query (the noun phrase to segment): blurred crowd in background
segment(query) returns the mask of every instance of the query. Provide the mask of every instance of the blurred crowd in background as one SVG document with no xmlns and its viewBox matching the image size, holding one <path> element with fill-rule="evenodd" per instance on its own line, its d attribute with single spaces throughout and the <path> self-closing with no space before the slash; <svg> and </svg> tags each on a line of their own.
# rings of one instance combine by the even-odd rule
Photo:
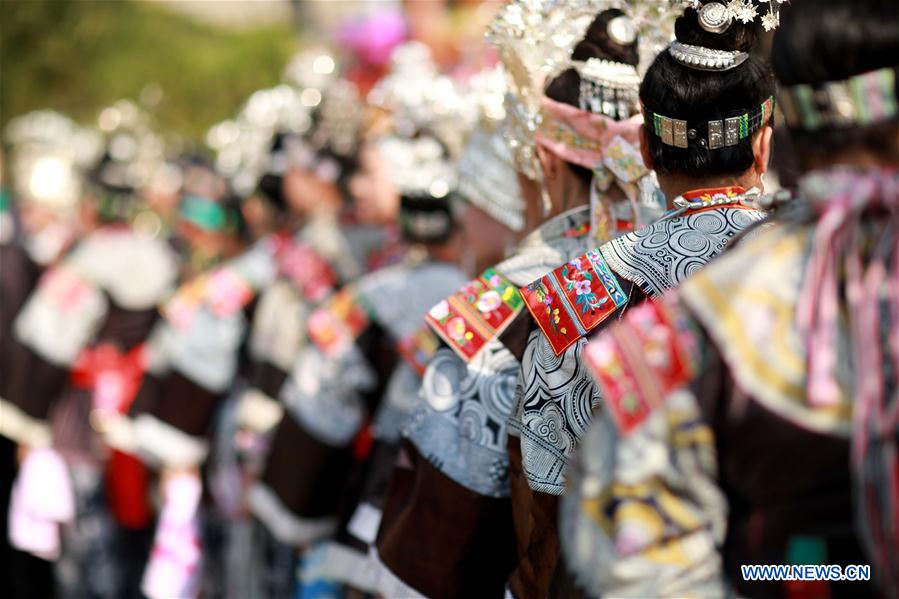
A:
<svg viewBox="0 0 899 599">
<path fill-rule="evenodd" d="M 5 1 L 0 32 L 0 405 L 1 595 L 12 597 L 530 597 L 745 595 L 808 597 L 897 592 L 897 493 L 897 177 L 896 80 L 899 30 L 888 0 L 863 0 L 843 33 L 849 1 L 821 0 L 821 20 L 809 17 L 812 0 L 635 0 L 175 1 L 69 2 Z M 854 586 L 752 584 L 736 574 L 744 563 L 875 564 L 873 577 Z M 833 40 L 841 56 L 825 53 L 819 40 Z"/>
</svg>

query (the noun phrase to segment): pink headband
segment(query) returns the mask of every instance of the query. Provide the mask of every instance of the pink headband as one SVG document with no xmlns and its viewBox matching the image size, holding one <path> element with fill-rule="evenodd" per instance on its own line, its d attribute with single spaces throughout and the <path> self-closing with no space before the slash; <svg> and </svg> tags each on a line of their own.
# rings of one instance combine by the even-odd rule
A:
<svg viewBox="0 0 899 599">
<path fill-rule="evenodd" d="M 639 128 L 643 121 L 642 116 L 638 114 L 625 121 L 617 121 L 607 116 L 596 114 L 544 97 L 541 111 L 543 119 L 535 138 L 536 142 L 567 162 L 593 169 L 602 163 L 605 149 L 615 137 L 620 137 L 636 147 L 639 141 Z"/>
</svg>

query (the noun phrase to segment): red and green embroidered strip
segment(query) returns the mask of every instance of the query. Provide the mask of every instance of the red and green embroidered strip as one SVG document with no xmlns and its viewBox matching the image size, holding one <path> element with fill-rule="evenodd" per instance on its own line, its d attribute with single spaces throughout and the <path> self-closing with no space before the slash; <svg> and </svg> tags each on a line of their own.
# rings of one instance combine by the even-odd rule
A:
<svg viewBox="0 0 899 599">
<path fill-rule="evenodd" d="M 423 376 L 427 365 L 439 346 L 439 340 L 427 324 L 423 324 L 416 331 L 399 340 L 397 345 L 400 356 L 417 372 L 419 376 Z"/>
<path fill-rule="evenodd" d="M 694 338 L 689 329 L 678 317 L 677 307 L 666 302 L 649 301 L 631 310 L 621 322 L 599 336 L 586 347 L 584 354 L 587 364 L 602 388 L 604 403 L 622 434 L 627 435 L 645 421 L 653 411 L 661 405 L 667 395 L 692 380 L 696 369 L 696 352 Z"/>
<path fill-rule="evenodd" d="M 482 275 L 468 283 L 456 293 L 434 306 L 426 316 L 426 321 L 435 332 L 466 362 L 473 360 L 490 340 L 501 334 L 521 311 L 524 305 L 517 288 L 492 268 L 488 268 Z"/>
<path fill-rule="evenodd" d="M 348 349 L 356 339 L 369 326 L 369 320 L 367 312 L 359 302 L 355 290 L 351 288 L 346 288 L 339 291 L 322 307 L 312 312 L 307 323 L 309 339 L 327 355 L 336 355 Z"/>
<path fill-rule="evenodd" d="M 597 250 L 593 250 L 572 260 L 520 290 L 526 305 L 557 355 L 561 355 L 570 345 L 596 327 L 628 301 L 621 289 L 613 272 Z"/>
</svg>

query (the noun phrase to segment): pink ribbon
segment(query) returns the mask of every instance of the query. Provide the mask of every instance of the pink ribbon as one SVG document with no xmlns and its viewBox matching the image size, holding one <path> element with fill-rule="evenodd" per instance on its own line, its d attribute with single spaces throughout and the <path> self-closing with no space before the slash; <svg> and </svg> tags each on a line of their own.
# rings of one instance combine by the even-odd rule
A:
<svg viewBox="0 0 899 599">
<path fill-rule="evenodd" d="M 819 214 L 806 276 L 797 307 L 798 325 L 806 340 L 807 360 L 807 401 L 812 405 L 831 405 L 839 399 L 839 384 L 836 378 L 836 353 L 841 312 L 848 316 L 855 383 L 853 399 L 852 467 L 857 493 L 856 500 L 868 545 L 887 588 L 897 582 L 895 572 L 899 572 L 899 464 L 896 454 L 896 437 L 899 427 L 899 396 L 886 396 L 885 363 L 899 364 L 899 259 L 899 174 L 888 169 L 857 172 L 843 170 L 810 177 L 819 179 L 806 195 Z M 841 311 L 840 283 L 843 273 L 848 307 Z M 886 346 L 882 343 L 881 326 L 888 317 L 890 326 Z M 877 237 L 871 237 L 870 226 L 882 225 Z M 886 287 L 885 299 L 880 293 Z"/>
<path fill-rule="evenodd" d="M 543 122 L 535 137 L 536 142 L 564 160 L 568 162 L 592 169 L 603 162 L 604 150 L 615 137 L 621 137 L 636 147 L 639 142 L 639 130 L 644 118 L 638 114 L 625 121 L 617 121 L 607 116 L 596 114 L 544 97 L 542 104 Z"/>
</svg>

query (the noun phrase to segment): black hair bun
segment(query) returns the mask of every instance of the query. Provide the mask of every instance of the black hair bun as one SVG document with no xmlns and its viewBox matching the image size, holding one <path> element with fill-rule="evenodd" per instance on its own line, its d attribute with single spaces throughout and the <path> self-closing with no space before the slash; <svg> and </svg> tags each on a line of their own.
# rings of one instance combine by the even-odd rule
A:
<svg viewBox="0 0 899 599">
<path fill-rule="evenodd" d="M 601 12 L 596 16 L 587 29 L 583 38 L 575 47 L 572 53 L 572 60 L 585 61 L 591 58 L 598 58 L 628 64 L 635 66 L 639 63 L 639 57 L 637 39 L 629 43 L 622 43 L 613 39 L 609 32 L 609 25 L 615 18 L 628 18 L 620 9 L 609 9 Z"/>
<path fill-rule="evenodd" d="M 625 17 L 625 13 L 618 9 L 607 9 L 597 14 L 587 29 L 583 38 L 574 48 L 571 55 L 572 60 L 584 62 L 592 58 L 628 64 L 637 66 L 639 62 L 638 41 L 634 39 L 633 43 L 623 44 L 613 39 L 609 33 L 609 24 L 614 18 Z M 564 71 L 551 81 L 545 91 L 546 95 L 554 100 L 577 107 L 579 106 L 579 95 L 580 77 L 577 71 L 572 68 Z"/>
<path fill-rule="evenodd" d="M 755 20 L 749 23 L 744 23 L 734 18 L 725 31 L 718 33 L 708 31 L 702 27 L 699 21 L 699 9 L 687 8 L 682 16 L 675 21 L 675 35 L 677 40 L 685 44 L 696 45 L 718 50 L 750 52 L 759 36 L 759 23 Z M 723 5 L 725 3 L 718 0 L 702 0 L 702 6 L 716 2 Z"/>
</svg>

